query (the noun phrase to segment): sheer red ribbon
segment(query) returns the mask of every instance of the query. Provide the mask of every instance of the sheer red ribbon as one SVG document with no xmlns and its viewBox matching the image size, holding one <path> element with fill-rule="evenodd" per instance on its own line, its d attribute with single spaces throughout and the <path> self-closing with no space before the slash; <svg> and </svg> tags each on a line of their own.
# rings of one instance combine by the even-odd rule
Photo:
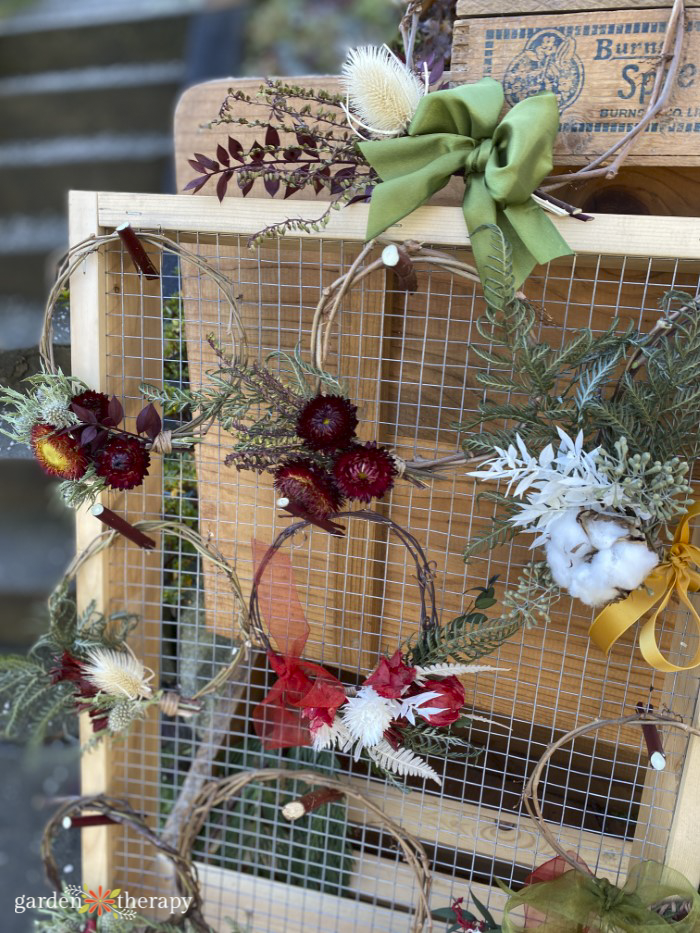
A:
<svg viewBox="0 0 700 933">
<path fill-rule="evenodd" d="M 331 723 L 337 710 L 346 700 L 345 690 L 339 680 L 321 666 L 301 659 L 310 630 L 297 594 L 291 562 L 284 553 L 277 551 L 260 575 L 260 568 L 269 549 L 253 539 L 253 552 L 258 594 L 258 604 L 270 635 L 280 652 L 268 651 L 268 659 L 278 678 L 264 699 L 253 712 L 254 727 L 265 748 L 271 749 L 312 745 L 312 727 Z"/>
<path fill-rule="evenodd" d="M 524 879 L 524 885 L 552 881 L 568 871 L 574 870 L 570 863 L 562 856 L 558 855 L 550 859 L 538 867 Z M 543 924 L 546 920 L 545 915 L 531 907 L 525 906 L 525 929 L 535 928 Z M 580 858 L 573 850 L 566 853 L 584 868 L 589 874 L 593 875 L 585 861 Z"/>
</svg>

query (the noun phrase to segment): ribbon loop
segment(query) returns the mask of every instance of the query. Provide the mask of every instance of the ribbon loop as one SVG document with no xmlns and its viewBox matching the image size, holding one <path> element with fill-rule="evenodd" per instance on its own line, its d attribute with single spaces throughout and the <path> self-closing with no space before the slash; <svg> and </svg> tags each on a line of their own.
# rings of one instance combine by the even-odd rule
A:
<svg viewBox="0 0 700 933">
<path fill-rule="evenodd" d="M 498 224 L 512 248 L 515 285 L 519 287 L 535 265 L 572 252 L 542 209 L 531 198 L 531 194 L 552 169 L 552 147 L 558 130 L 559 116 L 555 94 L 545 92 L 519 102 L 498 122 L 504 99 L 502 85 L 489 77 L 479 82 L 429 94 L 422 99 L 405 136 L 358 143 L 361 152 L 382 180 L 372 193 L 366 240 L 374 238 L 417 208 L 447 184 L 453 174 L 465 175 L 463 209 L 477 268 L 484 271 L 489 259 L 489 238 L 476 234 L 480 226 Z"/>
<path fill-rule="evenodd" d="M 700 501 L 696 501 L 688 510 L 678 525 L 666 560 L 655 568 L 646 579 L 641 587 L 631 593 L 624 599 L 608 605 L 598 614 L 589 631 L 590 639 L 607 655 L 620 637 L 649 611 L 654 610 L 642 626 L 639 637 L 639 648 L 646 662 L 657 670 L 668 673 L 684 671 L 700 666 L 700 646 L 689 664 L 679 666 L 670 661 L 663 653 L 659 645 L 656 622 L 674 594 L 687 608 L 699 637 L 700 635 L 700 617 L 688 594 L 700 591 L 700 572 L 692 567 L 700 567 L 700 547 L 690 544 L 690 520 L 700 514 Z"/>
</svg>

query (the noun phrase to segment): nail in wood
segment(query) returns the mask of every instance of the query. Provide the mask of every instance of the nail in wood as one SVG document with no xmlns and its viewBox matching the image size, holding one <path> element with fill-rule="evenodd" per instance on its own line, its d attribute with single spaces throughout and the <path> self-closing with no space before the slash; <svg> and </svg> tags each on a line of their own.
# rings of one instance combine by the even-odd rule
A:
<svg viewBox="0 0 700 933">
<path fill-rule="evenodd" d="M 123 518 L 102 504 L 98 503 L 91 507 L 90 513 L 110 528 L 116 531 L 120 534 L 140 547 L 149 550 L 155 548 L 156 542 L 136 528 Z"/>
<path fill-rule="evenodd" d="M 160 277 L 158 272 L 147 253 L 142 243 L 128 222 L 117 227 L 116 231 L 129 254 L 136 267 L 146 279 L 152 280 Z"/>
<path fill-rule="evenodd" d="M 666 765 L 666 760 L 661 735 L 656 725 L 648 724 L 641 727 L 647 747 L 651 766 L 656 770 L 664 770 Z M 639 702 L 636 706 L 637 712 L 642 716 L 653 712 L 653 708 L 650 704 L 646 710 L 643 703 Z"/>
</svg>

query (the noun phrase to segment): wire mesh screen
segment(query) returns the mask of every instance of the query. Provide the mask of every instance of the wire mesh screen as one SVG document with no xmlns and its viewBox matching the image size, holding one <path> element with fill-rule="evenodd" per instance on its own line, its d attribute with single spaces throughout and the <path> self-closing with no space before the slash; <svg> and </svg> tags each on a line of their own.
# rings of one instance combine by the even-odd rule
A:
<svg viewBox="0 0 700 933">
<path fill-rule="evenodd" d="M 279 785 L 255 785 L 208 816 L 195 849 L 209 922 L 218 930 L 303 931 L 407 929 L 415 884 L 392 839 L 353 803 L 335 803 L 292 825 L 282 818 L 279 806 L 299 793 L 292 770 L 305 766 L 346 777 L 424 843 L 434 871 L 432 907 L 442 907 L 473 892 L 496 911 L 504 899 L 493 879 L 517 883 L 552 854 L 520 808 L 524 779 L 547 744 L 578 723 L 632 711 L 639 701 L 692 715 L 698 688 L 697 676 L 656 674 L 641 661 L 630 634 L 606 660 L 588 641 L 589 610 L 566 597 L 556 607 L 550 625 L 521 632 L 503 646 L 493 660 L 505 670 L 465 678 L 468 707 L 498 723 L 475 728 L 470 738 L 484 750 L 476 761 L 429 760 L 443 780 L 442 788 L 409 778 L 410 794 L 375 777 L 348 755 L 304 749 L 263 751 L 252 728 L 251 713 L 273 681 L 263 652 L 194 720 L 159 719 L 154 711 L 111 751 L 112 786 L 166 833 L 175 834 L 180 816 L 173 804 L 194 775 L 219 777 L 253 767 L 288 767 L 291 779 Z M 419 271 L 416 294 L 395 290 L 383 272 L 370 276 L 348 294 L 340 311 L 326 369 L 344 379 L 359 410 L 361 439 L 375 439 L 406 457 L 437 458 L 460 448 L 457 423 L 476 410 L 483 391 L 472 375 L 479 362 L 472 349 L 481 339 L 473 323 L 484 308 L 480 290 L 442 271 Z M 297 537 L 287 550 L 311 630 L 304 657 L 319 661 L 349 684 L 357 684 L 419 625 L 419 599 L 411 558 L 383 529 L 349 519 L 343 540 L 316 529 Z M 557 754 L 547 773 L 545 814 L 563 841 L 599 875 L 624 880 L 631 859 L 642 856 L 664 860 L 685 754 L 685 741 L 667 737 L 668 770 L 652 773 L 637 730 L 606 731 Z M 215 288 L 192 269 L 166 258 L 161 282 L 145 284 L 116 244 L 105 254 L 107 389 L 124 399 L 128 415 L 139 410 L 141 381 L 198 387 L 217 364 L 208 335 L 230 348 L 228 312 Z M 118 545 L 106 554 L 111 602 L 143 616 L 133 646 L 163 682 L 193 692 L 230 660 L 235 605 L 224 579 L 178 540 L 165 538 L 154 555 Z M 358 243 L 288 238 L 251 251 L 240 236 L 167 233 L 206 258 L 234 281 L 253 355 L 264 361 L 272 351 L 307 352 L 311 322 L 321 291 L 347 269 L 359 251 Z M 275 507 L 271 479 L 225 466 L 232 436 L 212 430 L 192 454 L 172 454 L 153 464 L 144 491 L 114 501 L 132 517 L 176 516 L 209 536 L 235 565 L 247 594 L 253 573 L 251 541 L 268 545 L 288 521 Z M 616 317 L 648 328 L 657 319 L 659 298 L 672 286 L 696 294 L 700 262 L 587 255 L 559 261 L 526 282 L 527 296 L 540 307 L 540 337 L 556 344 L 582 325 L 601 331 Z M 444 623 L 468 607 L 475 588 L 496 574 L 504 587 L 532 557 L 526 544 L 512 543 L 464 563 L 464 544 L 489 522 L 491 504 L 477 500 L 474 482 L 454 468 L 424 490 L 399 481 L 378 508 L 418 537 L 435 566 L 438 607 Z M 170 885 L 167 871 L 142 842 L 114 828 L 111 837 L 111 875 L 152 895 Z M 686 614 L 676 610 L 665 613 L 663 638 L 680 659 L 692 657 L 697 647 L 686 630 Z"/>
</svg>

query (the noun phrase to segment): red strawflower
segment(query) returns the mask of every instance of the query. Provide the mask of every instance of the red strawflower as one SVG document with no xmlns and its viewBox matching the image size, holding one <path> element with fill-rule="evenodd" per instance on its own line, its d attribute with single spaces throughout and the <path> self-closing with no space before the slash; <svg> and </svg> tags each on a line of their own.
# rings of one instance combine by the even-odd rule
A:
<svg viewBox="0 0 700 933">
<path fill-rule="evenodd" d="M 425 702 L 425 708 L 440 711 L 427 714 L 423 713 L 420 707 L 416 707 L 415 711 L 431 725 L 441 727 L 449 726 L 459 718 L 465 699 L 465 688 L 455 675 L 451 675 L 439 681 L 435 680 L 428 680 L 422 685 L 421 693 L 434 692 L 440 694 Z"/>
<path fill-rule="evenodd" d="M 338 709 L 346 702 L 347 698 L 344 688 L 338 683 L 319 678 L 300 703 L 302 717 L 309 720 L 309 728 L 313 732 L 324 725 L 332 725 Z"/>
<path fill-rule="evenodd" d="M 120 435 L 110 440 L 98 453 L 96 459 L 96 471 L 99 476 L 103 477 L 111 488 L 126 490 L 139 486 L 148 474 L 148 467 L 150 463 L 150 456 L 142 442 L 136 438 Z"/>
<path fill-rule="evenodd" d="M 32 427 L 30 439 L 30 444 L 33 452 L 43 471 L 48 475 L 68 480 L 76 480 L 81 478 L 87 470 L 89 461 L 86 454 L 81 448 L 77 439 L 68 433 L 56 434 L 57 430 L 54 426 L 40 422 Z"/>
<path fill-rule="evenodd" d="M 468 920 L 461 908 L 464 898 L 457 898 L 450 907 L 455 916 L 455 919 L 462 931 L 472 931 L 472 933 L 483 933 L 488 929 L 485 922 Z"/>
<path fill-rule="evenodd" d="M 298 504 L 315 517 L 324 518 L 339 511 L 343 500 L 339 492 L 328 475 L 311 461 L 303 458 L 289 460 L 275 471 L 275 488 L 293 503 Z"/>
<path fill-rule="evenodd" d="M 401 651 L 397 650 L 390 658 L 382 658 L 374 672 L 363 683 L 372 687 L 382 697 L 393 699 L 401 697 L 407 688 L 415 679 L 416 669 L 407 665 L 403 661 Z"/>
<path fill-rule="evenodd" d="M 109 395 L 89 389 L 73 397 L 70 401 L 94 414 L 98 423 L 102 423 L 108 417 L 109 399 Z"/>
<path fill-rule="evenodd" d="M 333 468 L 333 475 L 342 494 L 349 498 L 367 502 L 374 498 L 382 498 L 387 491 L 391 489 L 397 472 L 394 460 L 387 450 L 378 446 L 373 441 L 363 445 L 355 444 L 347 451 L 342 453 L 336 458 Z"/>
<path fill-rule="evenodd" d="M 48 670 L 52 685 L 62 682 L 67 681 L 79 683 L 83 680 L 84 667 L 83 663 L 70 654 L 65 649 L 60 659 L 56 659 L 56 666 Z"/>
<path fill-rule="evenodd" d="M 308 446 L 315 450 L 326 451 L 347 447 L 354 436 L 358 421 L 356 414 L 358 408 L 343 396 L 319 394 L 305 404 L 298 415 L 296 427 L 297 435 L 303 439 Z"/>
</svg>

